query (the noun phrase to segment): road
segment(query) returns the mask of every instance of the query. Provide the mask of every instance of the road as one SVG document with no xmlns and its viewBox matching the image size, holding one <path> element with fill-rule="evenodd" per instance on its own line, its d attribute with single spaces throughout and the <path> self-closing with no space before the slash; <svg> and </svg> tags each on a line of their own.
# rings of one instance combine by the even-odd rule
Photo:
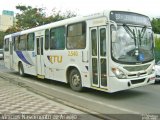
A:
<svg viewBox="0 0 160 120">
<path fill-rule="evenodd" d="M 42 80 L 32 76 L 27 75 L 26 77 L 20 77 L 17 73 L 8 71 L 8 70 L 3 67 L 3 63 L 4 62 L 0 61 L 0 76 L 5 78 L 13 82 L 15 82 L 22 86 L 26 87 L 32 91 L 47 97 L 53 100 L 55 100 L 63 104 L 66 104 L 75 108 L 78 109 L 82 110 L 91 114 L 99 114 L 99 116 L 105 117 L 109 117 L 122 120 L 132 120 L 145 118 L 150 117 L 157 118 L 154 120 L 158 120 L 160 119 L 160 115 L 158 116 L 154 114 L 160 114 L 160 85 L 159 83 L 142 87 L 132 89 L 119 92 L 110 94 L 105 92 L 98 91 L 90 89 L 87 89 L 83 92 L 75 92 L 70 89 L 69 85 L 67 85 L 63 83 L 58 82 L 49 80 Z"/>
</svg>

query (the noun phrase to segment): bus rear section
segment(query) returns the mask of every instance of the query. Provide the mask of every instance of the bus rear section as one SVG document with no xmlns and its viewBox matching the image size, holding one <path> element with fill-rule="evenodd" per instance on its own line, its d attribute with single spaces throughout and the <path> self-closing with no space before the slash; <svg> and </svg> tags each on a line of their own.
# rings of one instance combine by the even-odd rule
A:
<svg viewBox="0 0 160 120">
<path fill-rule="evenodd" d="M 11 39 L 11 36 L 9 35 L 7 36 L 5 36 L 4 41 L 4 61 L 5 67 L 7 67 L 9 69 L 13 69 L 13 43 Z"/>
</svg>

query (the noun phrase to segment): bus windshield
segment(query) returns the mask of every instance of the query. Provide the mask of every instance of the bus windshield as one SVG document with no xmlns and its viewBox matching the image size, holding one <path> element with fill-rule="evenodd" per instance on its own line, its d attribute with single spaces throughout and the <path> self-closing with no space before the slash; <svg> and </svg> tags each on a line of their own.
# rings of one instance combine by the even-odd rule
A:
<svg viewBox="0 0 160 120">
<path fill-rule="evenodd" d="M 112 38 L 112 58 L 118 62 L 129 63 L 133 63 L 133 64 L 145 62 L 150 61 L 154 59 L 153 48 L 153 38 L 152 31 L 151 29 L 146 27 L 146 26 L 143 27 L 131 26 L 124 24 L 122 25 L 118 25 L 117 27 L 116 34 L 114 35 L 114 41 L 112 37 L 111 40 Z M 112 32 L 111 30 L 111 33 L 112 35 Z M 112 26 L 111 28 L 112 31 L 112 29 Z M 113 35 L 110 36 L 112 36 L 113 38 Z"/>
</svg>

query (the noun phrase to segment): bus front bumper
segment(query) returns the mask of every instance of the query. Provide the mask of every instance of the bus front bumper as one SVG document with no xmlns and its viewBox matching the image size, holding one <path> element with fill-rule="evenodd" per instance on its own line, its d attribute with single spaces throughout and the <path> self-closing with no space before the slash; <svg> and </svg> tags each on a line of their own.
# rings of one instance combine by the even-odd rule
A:
<svg viewBox="0 0 160 120">
<path fill-rule="evenodd" d="M 119 91 L 129 89 L 138 87 L 147 85 L 155 83 L 155 74 L 150 74 L 152 75 L 149 75 L 141 77 L 126 79 L 119 79 L 116 77 L 110 77 L 110 80 L 108 88 L 110 89 L 108 89 L 109 91 L 107 92 L 111 92 L 110 93 Z"/>
</svg>

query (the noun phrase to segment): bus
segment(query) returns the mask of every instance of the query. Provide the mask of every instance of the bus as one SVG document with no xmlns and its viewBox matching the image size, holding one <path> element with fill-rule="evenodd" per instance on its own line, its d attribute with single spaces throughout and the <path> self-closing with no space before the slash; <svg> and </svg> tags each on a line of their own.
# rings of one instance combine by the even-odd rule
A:
<svg viewBox="0 0 160 120">
<path fill-rule="evenodd" d="M 30 29 L 7 35 L 4 38 L 4 60 L 5 66 L 18 72 L 22 76 L 29 74 L 44 79 L 49 79 L 58 81 L 68 83 L 73 91 L 80 91 L 84 88 L 91 88 L 111 93 L 119 91 L 147 85 L 155 82 L 155 73 L 154 66 L 155 62 L 153 49 L 154 49 L 153 33 L 150 20 L 147 16 L 137 13 L 125 11 L 103 11 L 103 12 L 81 17 L 75 17 L 44 25 Z"/>
</svg>

